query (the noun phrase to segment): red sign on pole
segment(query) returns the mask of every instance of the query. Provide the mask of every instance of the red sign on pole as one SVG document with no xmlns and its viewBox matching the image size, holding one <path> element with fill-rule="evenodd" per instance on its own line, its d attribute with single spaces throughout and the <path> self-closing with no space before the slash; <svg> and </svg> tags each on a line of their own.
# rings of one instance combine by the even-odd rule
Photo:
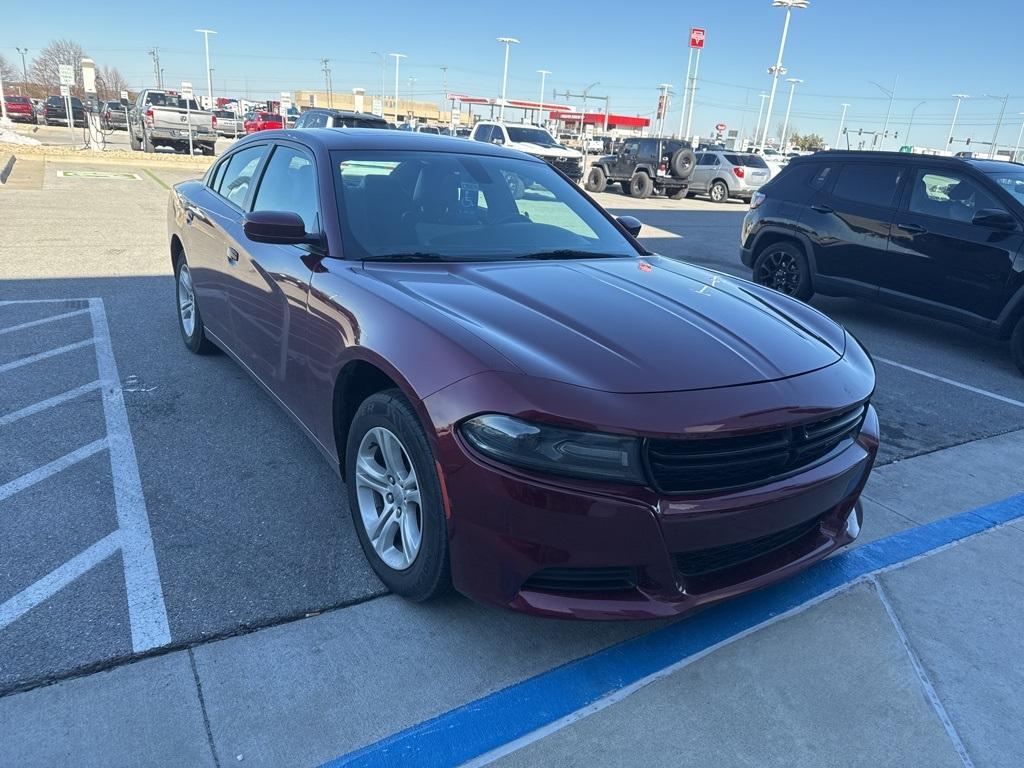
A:
<svg viewBox="0 0 1024 768">
<path fill-rule="evenodd" d="M 690 33 L 690 48 L 703 48 L 705 43 L 706 34 L 704 28 L 691 28 Z"/>
<path fill-rule="evenodd" d="M 715 127 L 717 132 L 720 133 L 724 132 L 728 126 L 724 123 L 718 123 Z"/>
</svg>

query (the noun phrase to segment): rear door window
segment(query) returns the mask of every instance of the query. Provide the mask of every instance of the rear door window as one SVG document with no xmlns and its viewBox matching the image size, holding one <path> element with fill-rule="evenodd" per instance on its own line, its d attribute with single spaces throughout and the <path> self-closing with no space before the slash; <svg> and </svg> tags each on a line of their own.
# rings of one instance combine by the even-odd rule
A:
<svg viewBox="0 0 1024 768">
<path fill-rule="evenodd" d="M 842 166 L 832 191 L 834 197 L 859 203 L 880 207 L 890 207 L 901 177 L 902 167 L 898 165 L 869 163 L 849 163 Z"/>
<path fill-rule="evenodd" d="M 258 145 L 241 150 L 232 155 L 228 161 L 226 168 L 220 179 L 215 181 L 215 191 L 238 207 L 243 208 L 253 181 L 253 177 L 267 149 L 266 145 Z"/>
</svg>

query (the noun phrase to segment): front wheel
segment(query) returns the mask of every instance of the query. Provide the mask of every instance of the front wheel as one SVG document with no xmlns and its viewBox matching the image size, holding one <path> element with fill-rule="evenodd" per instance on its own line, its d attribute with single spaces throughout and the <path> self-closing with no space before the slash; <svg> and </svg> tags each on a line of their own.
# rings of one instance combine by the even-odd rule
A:
<svg viewBox="0 0 1024 768">
<path fill-rule="evenodd" d="M 590 192 L 603 192 L 607 185 L 607 176 L 605 172 L 601 167 L 595 166 L 590 171 L 587 177 L 585 185 L 585 189 Z"/>
<path fill-rule="evenodd" d="M 181 335 L 187 349 L 194 354 L 210 354 L 216 352 L 216 346 L 205 336 L 205 327 L 196 300 L 192 275 L 183 251 L 176 260 L 176 293 L 178 312 L 178 322 Z"/>
<path fill-rule="evenodd" d="M 727 201 L 729 195 L 728 188 L 723 181 L 716 181 L 710 186 L 709 195 L 710 199 L 714 202 L 719 203 Z"/>
<path fill-rule="evenodd" d="M 814 293 L 807 259 L 801 249 L 795 244 L 788 242 L 779 242 L 770 244 L 762 249 L 755 260 L 753 270 L 753 281 L 803 301 L 809 300 Z"/>
<path fill-rule="evenodd" d="M 450 583 L 446 522 L 435 462 L 426 434 L 414 409 L 399 390 L 393 389 L 371 395 L 358 407 L 346 441 L 345 474 L 349 505 L 356 531 L 365 554 L 376 574 L 392 592 L 417 601 L 424 601 L 446 590 Z"/>
<path fill-rule="evenodd" d="M 1024 373 L 1024 317 L 1021 317 L 1018 321 L 1010 339 L 1011 354 L 1013 361 L 1021 372 Z"/>
</svg>

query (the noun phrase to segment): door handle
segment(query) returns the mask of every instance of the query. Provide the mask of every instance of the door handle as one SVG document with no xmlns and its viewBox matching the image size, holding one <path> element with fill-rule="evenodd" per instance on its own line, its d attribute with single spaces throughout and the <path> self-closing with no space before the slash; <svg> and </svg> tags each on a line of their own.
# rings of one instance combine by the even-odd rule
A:
<svg viewBox="0 0 1024 768">
<path fill-rule="evenodd" d="M 911 223 L 896 223 L 897 228 L 906 232 L 916 234 L 925 233 L 927 230 L 922 226 Z"/>
<path fill-rule="evenodd" d="M 820 213 L 833 213 L 834 209 L 830 206 L 819 204 L 813 204 L 809 207 L 813 210 Z"/>
<path fill-rule="evenodd" d="M 237 250 L 229 246 L 227 249 L 227 258 L 230 263 L 236 263 L 239 259 L 239 254 Z"/>
</svg>

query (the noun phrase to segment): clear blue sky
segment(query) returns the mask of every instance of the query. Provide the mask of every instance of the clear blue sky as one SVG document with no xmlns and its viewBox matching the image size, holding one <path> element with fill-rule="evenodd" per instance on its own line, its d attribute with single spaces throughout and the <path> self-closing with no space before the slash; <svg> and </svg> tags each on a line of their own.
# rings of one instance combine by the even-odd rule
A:
<svg viewBox="0 0 1024 768">
<path fill-rule="evenodd" d="M 216 92 L 266 98 L 280 92 L 324 87 L 319 58 L 331 58 L 335 91 L 361 86 L 371 93 L 380 89 L 380 65 L 371 50 L 406 53 L 401 68 L 403 98 L 408 95 L 408 76 L 416 77 L 416 98 L 440 98 L 443 64 L 448 66 L 449 90 L 485 96 L 499 95 L 503 53 L 496 36 L 516 36 L 522 42 L 511 50 L 509 97 L 537 99 L 540 69 L 552 70 L 546 91 L 576 91 L 597 80 L 592 94 L 609 96 L 615 113 L 652 115 L 660 82 L 676 84 L 668 126 L 677 127 L 689 26 L 706 26 L 709 40 L 702 56 L 694 131 L 706 135 L 718 121 L 750 130 L 757 116 L 760 92 L 771 84 L 765 69 L 775 60 L 784 14 L 767 0 L 612 2 L 604 0 L 478 4 L 446 1 L 316 2 L 309 0 L 231 2 L 175 0 L 165 15 L 117 0 L 92 6 L 58 0 L 40 6 L 30 2 L 7 2 L 0 28 L 0 52 L 20 67 L 16 46 L 30 47 L 29 57 L 53 37 L 74 38 L 100 64 L 116 65 L 136 87 L 153 83 L 149 47 L 159 46 L 167 84 L 191 79 L 199 91 L 205 89 L 202 37 L 192 28 L 207 26 L 220 32 L 210 40 Z M 1021 0 L 977 0 L 968 6 L 924 0 L 811 0 L 811 8 L 794 12 L 785 58 L 789 76 L 803 78 L 792 107 L 791 127 L 835 141 L 841 102 L 850 102 L 849 127 L 880 130 L 889 101 L 870 81 L 889 86 L 900 76 L 891 122 L 903 141 L 912 108 L 919 103 L 911 136 L 914 144 L 942 145 L 952 115 L 955 91 L 972 95 L 959 112 L 957 137 L 990 140 L 1001 103 L 983 94 L 1011 94 L 999 139 L 1003 145 L 1015 143 L 1024 105 L 1024 85 L 1019 85 Z M 781 84 L 771 126 L 782 122 L 788 86 Z M 386 88 L 393 89 L 394 71 L 388 67 Z"/>
</svg>

